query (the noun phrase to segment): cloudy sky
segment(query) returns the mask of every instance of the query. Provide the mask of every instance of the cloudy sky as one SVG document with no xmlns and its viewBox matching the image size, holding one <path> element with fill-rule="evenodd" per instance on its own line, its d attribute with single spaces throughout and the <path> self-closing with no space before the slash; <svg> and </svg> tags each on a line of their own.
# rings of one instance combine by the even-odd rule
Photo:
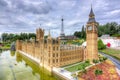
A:
<svg viewBox="0 0 120 80">
<path fill-rule="evenodd" d="M 69 35 L 74 33 L 76 31 L 80 31 L 82 25 L 86 25 L 86 23 L 88 19 L 89 11 L 90 13 L 91 4 L 92 2 L 94 13 L 95 13 L 97 22 L 99 22 L 99 24 L 104 24 L 107 22 L 116 22 L 120 23 L 120 0 L 0 0 L 0 34 L 4 32 L 12 33 L 12 32 L 16 33 L 25 32 L 35 32 L 35 29 L 39 27 L 44 28 L 47 35 L 49 28 L 51 31 L 52 36 L 57 36 L 60 34 L 61 22 L 61 18 L 63 15 L 64 21 L 65 34 Z M 40 25 L 41 23 L 41 27 Z"/>
</svg>

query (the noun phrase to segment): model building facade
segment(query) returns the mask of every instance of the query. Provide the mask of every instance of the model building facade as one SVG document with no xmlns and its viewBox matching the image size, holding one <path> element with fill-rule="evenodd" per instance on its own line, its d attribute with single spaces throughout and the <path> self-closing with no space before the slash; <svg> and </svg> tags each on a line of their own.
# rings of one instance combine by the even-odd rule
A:
<svg viewBox="0 0 120 80">
<path fill-rule="evenodd" d="M 87 37 L 86 42 L 87 40 L 87 46 L 85 47 L 86 46 L 81 46 L 64 44 L 65 40 L 66 42 L 64 31 L 63 23 L 63 19 L 60 20 L 62 21 L 61 32 L 60 37 L 55 39 L 56 38 L 52 38 L 50 32 L 49 33 L 47 38 L 45 40 L 44 35 L 44 30 L 40 28 L 36 30 L 36 41 L 23 41 L 17 40 L 16 44 L 18 45 L 16 47 L 17 51 L 22 51 L 29 55 L 33 56 L 33 57 L 38 59 L 39 61 L 40 59 L 40 64 L 47 68 L 50 68 L 63 66 L 71 64 L 82 61 L 87 60 L 93 61 L 91 60 L 96 59 L 98 58 L 97 41 L 97 28 L 98 24 L 95 20 L 95 17 L 92 9 L 92 7 L 89 15 L 89 19 L 86 26 L 86 31 Z"/>
</svg>

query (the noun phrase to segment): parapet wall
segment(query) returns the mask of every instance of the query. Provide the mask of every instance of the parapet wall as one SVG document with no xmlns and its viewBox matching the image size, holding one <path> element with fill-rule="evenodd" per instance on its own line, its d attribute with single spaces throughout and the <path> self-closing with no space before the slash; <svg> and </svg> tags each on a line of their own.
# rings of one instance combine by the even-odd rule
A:
<svg viewBox="0 0 120 80">
<path fill-rule="evenodd" d="M 27 53 L 32 56 L 38 59 L 40 59 L 40 54 L 39 56 L 40 52 L 40 44 L 39 43 L 31 42 L 17 41 L 17 46 L 16 46 L 18 51 L 19 50 L 20 50 L 26 53 Z"/>
<path fill-rule="evenodd" d="M 62 66 L 71 64 L 85 60 L 84 59 L 84 48 L 82 47 L 73 47 L 75 48 L 72 47 L 70 48 L 62 49 L 60 55 L 60 65 Z"/>
<path fill-rule="evenodd" d="M 63 66 L 71 64 L 78 62 L 83 61 L 85 57 L 84 57 L 86 52 L 85 49 L 85 48 L 78 46 L 71 46 L 65 45 L 61 47 L 61 46 L 62 45 L 58 44 L 53 43 L 55 44 L 46 43 L 34 42 L 17 41 L 17 50 L 20 50 L 33 57 L 38 59 L 39 61 L 40 59 L 40 64 L 41 64 L 48 67 L 48 68 L 57 67 Z"/>
</svg>

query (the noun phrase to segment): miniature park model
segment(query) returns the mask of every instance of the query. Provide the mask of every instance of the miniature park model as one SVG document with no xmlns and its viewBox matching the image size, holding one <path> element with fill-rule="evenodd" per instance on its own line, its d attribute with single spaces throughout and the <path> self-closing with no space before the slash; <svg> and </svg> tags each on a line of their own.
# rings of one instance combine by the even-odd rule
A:
<svg viewBox="0 0 120 80">
<path fill-rule="evenodd" d="M 64 19 L 61 19 L 62 22 L 61 33 L 59 38 L 55 38 L 57 39 L 51 37 L 50 32 L 49 33 L 47 38 L 45 40 L 44 35 L 44 30 L 40 28 L 38 29 L 36 29 L 36 41 L 25 41 L 17 40 L 16 45 L 16 50 L 19 52 L 23 52 L 28 55 L 30 55 L 36 59 L 37 60 L 38 60 L 40 65 L 43 66 L 50 71 L 51 71 L 53 67 L 59 67 L 74 63 L 84 61 L 89 59 L 92 64 L 93 59 L 98 59 L 98 50 L 97 43 L 98 35 L 97 37 L 98 29 L 97 31 L 98 24 L 95 19 L 95 16 L 93 12 L 92 7 L 89 15 L 89 19 L 86 26 L 86 32 L 87 36 L 86 37 L 87 45 L 86 47 L 84 46 L 71 45 L 65 44 L 63 43 L 66 41 L 66 37 L 64 33 L 64 28 L 63 23 Z"/>
</svg>

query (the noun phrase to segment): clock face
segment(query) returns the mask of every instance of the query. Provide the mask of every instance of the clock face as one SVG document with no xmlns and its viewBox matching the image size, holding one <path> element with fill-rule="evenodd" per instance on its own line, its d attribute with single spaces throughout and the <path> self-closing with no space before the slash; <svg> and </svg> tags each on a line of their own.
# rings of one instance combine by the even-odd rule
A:
<svg viewBox="0 0 120 80">
<path fill-rule="evenodd" d="M 92 26 L 90 26 L 89 25 L 88 30 L 92 30 Z"/>
<path fill-rule="evenodd" d="M 95 29 L 97 32 L 97 27 L 95 25 Z"/>
</svg>

